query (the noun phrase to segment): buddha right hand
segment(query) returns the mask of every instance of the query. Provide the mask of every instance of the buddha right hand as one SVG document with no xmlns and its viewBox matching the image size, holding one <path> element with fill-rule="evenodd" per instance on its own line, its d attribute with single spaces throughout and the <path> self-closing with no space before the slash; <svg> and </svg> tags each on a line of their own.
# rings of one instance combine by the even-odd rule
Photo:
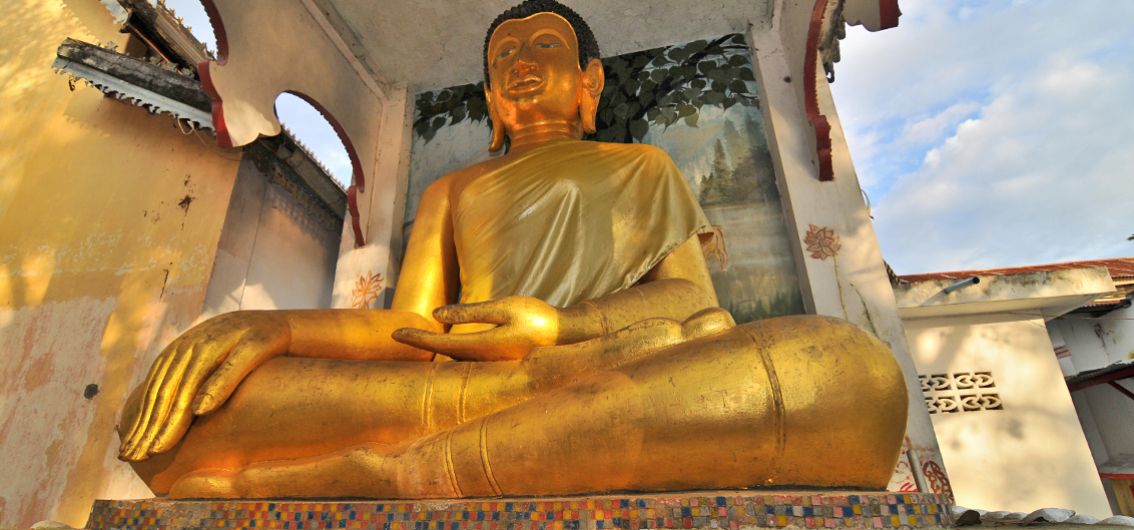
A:
<svg viewBox="0 0 1134 530">
<path fill-rule="evenodd" d="M 167 451 L 178 443 L 187 430 L 194 416 L 212 412 L 227 400 L 246 376 L 266 361 L 287 351 L 291 340 L 291 330 L 283 311 L 239 311 L 214 317 L 188 330 L 163 350 L 152 366 L 144 386 L 144 393 L 128 433 L 124 436 L 119 458 L 128 461 L 142 461 L 153 455 Z"/>
<path fill-rule="evenodd" d="M 562 328 L 571 324 L 564 311 L 536 298 L 524 296 L 509 296 L 498 299 L 476 303 L 443 306 L 434 310 L 433 317 L 442 324 L 457 325 L 482 324 L 482 330 L 468 333 L 439 333 L 413 328 L 396 329 L 392 337 L 396 341 L 424 350 L 440 353 L 461 361 L 505 361 L 521 359 L 537 347 L 558 344 L 562 335 Z"/>
</svg>

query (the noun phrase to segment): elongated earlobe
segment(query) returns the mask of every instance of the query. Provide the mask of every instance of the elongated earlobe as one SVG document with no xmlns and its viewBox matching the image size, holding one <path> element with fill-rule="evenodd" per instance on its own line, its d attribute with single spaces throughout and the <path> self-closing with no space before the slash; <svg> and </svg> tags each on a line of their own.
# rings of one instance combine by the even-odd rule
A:
<svg viewBox="0 0 1134 530">
<path fill-rule="evenodd" d="M 486 104 L 491 124 L 491 136 L 489 148 L 489 152 L 496 152 L 501 150 L 504 146 L 504 129 L 503 122 L 496 112 L 492 102 L 490 90 L 487 86 L 485 92 Z"/>
<path fill-rule="evenodd" d="M 582 128 L 585 133 L 595 133 L 597 129 L 597 108 L 605 83 L 604 71 L 600 60 L 591 58 L 582 74 L 582 82 L 579 105 Z"/>
</svg>

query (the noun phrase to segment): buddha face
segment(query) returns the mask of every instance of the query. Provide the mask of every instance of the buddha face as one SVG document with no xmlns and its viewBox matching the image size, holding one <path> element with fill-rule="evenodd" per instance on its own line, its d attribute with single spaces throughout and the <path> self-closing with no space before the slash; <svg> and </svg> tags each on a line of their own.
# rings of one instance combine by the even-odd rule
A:
<svg viewBox="0 0 1134 530">
<path fill-rule="evenodd" d="M 516 143 L 518 136 L 536 130 L 567 130 L 578 139 L 587 125 L 593 130 L 593 111 L 602 88 L 602 64 L 593 59 L 586 70 L 580 68 L 576 34 L 570 23 L 558 14 L 544 12 L 521 19 L 508 20 L 497 27 L 490 39 L 488 49 L 489 85 L 485 91 L 494 125 L 493 148 L 508 133 Z"/>
</svg>

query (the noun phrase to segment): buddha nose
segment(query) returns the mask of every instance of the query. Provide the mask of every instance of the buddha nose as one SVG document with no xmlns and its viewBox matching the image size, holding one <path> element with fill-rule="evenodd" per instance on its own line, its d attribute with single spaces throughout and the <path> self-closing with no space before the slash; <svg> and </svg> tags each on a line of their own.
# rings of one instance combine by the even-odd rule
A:
<svg viewBox="0 0 1134 530">
<path fill-rule="evenodd" d="M 537 64 L 528 60 L 523 57 L 519 57 L 515 64 L 513 66 L 513 71 L 516 76 L 521 78 L 536 73 L 538 69 Z"/>
<path fill-rule="evenodd" d="M 532 59 L 530 47 L 526 45 L 521 45 L 516 55 L 516 60 L 512 68 L 514 74 L 520 77 L 538 73 L 538 64 Z"/>
</svg>

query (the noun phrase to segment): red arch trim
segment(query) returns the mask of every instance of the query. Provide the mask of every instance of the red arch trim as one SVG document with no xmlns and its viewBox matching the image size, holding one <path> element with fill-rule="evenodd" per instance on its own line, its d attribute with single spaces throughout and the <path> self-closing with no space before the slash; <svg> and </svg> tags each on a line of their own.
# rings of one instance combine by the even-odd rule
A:
<svg viewBox="0 0 1134 530">
<path fill-rule="evenodd" d="M 324 107 L 317 101 L 303 93 L 293 90 L 286 91 L 304 100 L 317 110 L 321 116 L 328 121 L 346 149 L 352 165 L 352 175 L 351 184 L 347 190 L 347 204 L 356 248 L 364 246 L 365 240 L 360 221 L 360 214 L 358 204 L 358 193 L 365 193 L 365 178 L 357 151 L 341 123 Z"/>
<path fill-rule="evenodd" d="M 357 194 L 365 192 L 365 178 L 357 152 L 341 123 L 319 103 L 305 94 L 290 90 L 286 92 L 294 94 L 310 104 L 329 122 L 346 149 L 352 165 L 352 182 L 347 191 L 347 204 L 356 248 L 365 246 L 365 239 L 361 226 Z M 211 112 L 218 143 L 223 148 L 234 148 L 233 142 L 225 123 L 223 102 L 213 83 L 209 66 L 214 61 L 203 61 L 197 66 L 202 88 L 211 101 Z M 213 0 L 201 0 L 213 28 L 217 41 L 217 57 L 216 64 L 223 65 L 227 62 L 229 49 L 227 36 L 223 22 Z"/>
<path fill-rule="evenodd" d="M 213 0 L 200 0 L 202 3 L 208 18 L 212 26 L 217 43 L 217 63 L 223 65 L 227 61 L 228 53 L 228 48 L 227 35 L 218 10 Z"/>
<path fill-rule="evenodd" d="M 224 148 L 234 148 L 233 143 L 224 119 L 223 103 L 213 83 L 209 66 L 214 61 L 203 61 L 196 66 L 203 90 L 210 99 L 213 124 L 217 137 L 218 145 Z M 213 29 L 217 44 L 217 57 L 216 64 L 223 65 L 227 62 L 228 54 L 228 41 L 226 31 L 218 10 L 213 0 L 201 0 Z"/>
<path fill-rule="evenodd" d="M 901 13 L 898 4 L 898 0 L 879 0 L 880 30 L 892 28 L 898 26 L 899 17 Z"/>
<path fill-rule="evenodd" d="M 819 181 L 833 181 L 833 168 L 830 133 L 831 128 L 826 116 L 822 114 L 819 108 L 816 85 L 818 60 L 818 46 L 822 24 L 828 0 L 815 0 L 809 24 L 805 52 L 804 76 L 805 108 L 807 119 L 814 129 L 815 134 L 819 168 Z"/>
</svg>

